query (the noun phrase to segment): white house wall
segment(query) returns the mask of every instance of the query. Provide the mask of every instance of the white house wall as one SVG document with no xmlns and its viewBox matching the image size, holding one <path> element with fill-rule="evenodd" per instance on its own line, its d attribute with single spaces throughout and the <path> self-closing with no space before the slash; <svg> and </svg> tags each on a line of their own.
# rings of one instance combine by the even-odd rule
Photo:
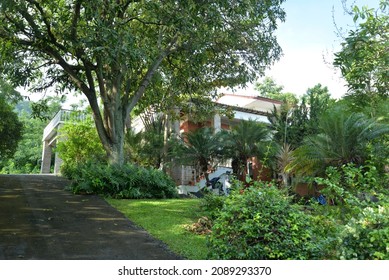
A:
<svg viewBox="0 0 389 280">
<path fill-rule="evenodd" d="M 234 111 L 234 117 L 235 119 L 244 120 L 251 120 L 249 119 L 259 122 L 261 122 L 269 124 L 270 123 L 267 117 L 265 116 L 260 115 L 251 113 L 238 111 Z"/>
</svg>

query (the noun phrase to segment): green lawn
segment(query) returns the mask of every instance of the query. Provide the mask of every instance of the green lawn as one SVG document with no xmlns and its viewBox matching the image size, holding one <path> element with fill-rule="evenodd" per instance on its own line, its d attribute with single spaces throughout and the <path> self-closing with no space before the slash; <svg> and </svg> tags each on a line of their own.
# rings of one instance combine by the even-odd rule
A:
<svg viewBox="0 0 389 280">
<path fill-rule="evenodd" d="M 146 230 L 157 239 L 161 240 L 168 245 L 171 250 L 188 259 L 205 259 L 207 254 L 206 240 L 205 236 L 196 235 L 186 230 L 185 226 L 196 222 L 201 215 L 198 210 L 200 201 L 199 199 L 177 199 L 155 200 L 130 200 L 106 199 L 109 203 L 127 216 L 132 221 Z"/>
</svg>

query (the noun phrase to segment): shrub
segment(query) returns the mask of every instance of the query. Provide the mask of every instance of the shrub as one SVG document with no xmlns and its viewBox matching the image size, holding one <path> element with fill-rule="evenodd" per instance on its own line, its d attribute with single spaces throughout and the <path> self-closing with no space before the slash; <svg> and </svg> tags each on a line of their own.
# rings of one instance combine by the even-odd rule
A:
<svg viewBox="0 0 389 280">
<path fill-rule="evenodd" d="M 61 168 L 61 174 L 67 177 L 73 177 L 72 173 L 77 173 L 80 166 L 84 164 L 89 164 L 88 161 L 98 161 L 102 162 L 105 160 L 106 154 L 100 141 L 95 127 L 90 118 L 83 121 L 77 121 L 65 123 L 59 130 L 60 140 L 62 141 L 58 141 L 56 150 L 63 161 Z"/>
<path fill-rule="evenodd" d="M 218 217 L 223 205 L 226 198 L 225 196 L 218 195 L 212 192 L 210 192 L 205 194 L 200 203 L 200 209 L 206 216 L 212 220 L 216 219 Z"/>
<path fill-rule="evenodd" d="M 327 167 L 325 178 L 318 177 L 313 180 L 317 183 L 326 187 L 320 192 L 338 204 L 353 204 L 351 205 L 359 204 L 359 200 L 374 200 L 374 195 L 385 190 L 383 186 L 387 183 L 381 177 L 374 166 L 369 165 L 363 166 L 356 166 L 350 163 L 337 167 Z"/>
<path fill-rule="evenodd" d="M 328 167 L 326 171 L 326 178 L 315 178 L 315 181 L 325 186 L 321 193 L 336 204 L 336 206 L 316 207 L 315 212 L 317 216 L 323 215 L 319 212 L 328 211 L 325 214 L 327 220 L 333 221 L 337 228 L 337 230 L 330 232 L 322 232 L 318 234 L 327 237 L 333 240 L 338 239 L 334 242 L 335 254 L 333 256 L 338 259 L 357 259 L 361 260 L 376 259 L 389 259 L 389 204 L 387 199 L 388 195 L 385 182 L 386 178 L 379 175 L 376 168 L 372 165 L 368 164 L 364 166 L 356 166 L 352 164 L 347 164 L 339 167 Z"/>
<path fill-rule="evenodd" d="M 161 171 L 152 168 L 148 169 L 134 165 L 127 164 L 122 166 L 106 165 L 98 163 L 88 162 L 86 164 L 78 165 L 71 173 L 73 182 L 71 188 L 74 193 L 98 194 L 118 198 L 172 198 L 177 196 L 177 191 L 174 181 L 167 175 Z"/>
<path fill-rule="evenodd" d="M 291 204 L 291 199 L 284 193 L 272 185 L 264 184 L 260 182 L 254 182 L 252 186 L 247 189 L 234 191 L 226 200 L 223 208 L 215 222 L 209 239 L 210 255 L 209 257 L 215 259 L 301 259 L 320 258 L 322 253 L 320 239 L 315 240 L 313 234 L 315 225 L 310 215 L 305 214 L 300 210 L 299 206 Z"/>
<path fill-rule="evenodd" d="M 387 204 L 383 206 L 378 205 L 377 207 L 365 207 L 358 216 L 351 219 L 344 227 L 340 235 L 341 241 L 342 239 L 339 255 L 339 259 L 347 259 L 370 260 L 374 259 L 385 260 L 389 260 L 389 205 Z"/>
</svg>

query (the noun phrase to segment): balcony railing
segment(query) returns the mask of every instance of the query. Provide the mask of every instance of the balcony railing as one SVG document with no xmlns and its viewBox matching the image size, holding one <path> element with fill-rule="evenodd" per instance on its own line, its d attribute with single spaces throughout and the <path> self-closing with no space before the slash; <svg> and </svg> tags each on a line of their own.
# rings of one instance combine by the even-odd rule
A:
<svg viewBox="0 0 389 280">
<path fill-rule="evenodd" d="M 61 109 L 61 110 L 57 112 L 55 116 L 53 118 L 45 128 L 43 132 L 43 140 L 47 140 L 51 134 L 53 134 L 58 126 L 58 125 L 66 122 L 78 120 L 76 121 L 83 121 L 90 117 L 81 112 L 69 110 Z"/>
</svg>

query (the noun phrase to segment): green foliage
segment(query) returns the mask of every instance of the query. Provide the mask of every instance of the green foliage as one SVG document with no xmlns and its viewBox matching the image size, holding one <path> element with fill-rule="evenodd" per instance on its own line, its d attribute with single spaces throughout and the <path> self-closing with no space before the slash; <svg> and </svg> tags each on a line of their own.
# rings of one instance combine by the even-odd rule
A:
<svg viewBox="0 0 389 280">
<path fill-rule="evenodd" d="M 18 146 L 19 141 L 22 139 L 22 132 L 23 126 L 19 119 L 17 114 L 13 110 L 12 106 L 9 105 L 4 98 L 0 94 L 0 159 L 2 160 L 13 156 Z"/>
<path fill-rule="evenodd" d="M 294 149 L 298 147 L 302 144 L 304 138 L 309 135 L 316 134 L 318 131 L 318 123 L 320 118 L 335 101 L 330 98 L 330 94 L 327 87 L 324 87 L 320 84 L 316 84 L 313 88 L 309 88 L 306 93 L 303 95 L 299 104 L 283 104 L 280 109 L 274 108 L 272 112 L 268 118 L 271 124 L 271 128 L 275 131 L 274 140 L 280 145 L 289 144 Z"/>
<path fill-rule="evenodd" d="M 201 198 L 200 206 L 200 210 L 208 217 L 212 220 L 215 220 L 219 215 L 219 214 L 223 207 L 224 201 L 225 203 L 226 196 L 224 196 L 218 195 L 212 192 L 205 194 L 203 198 Z"/>
<path fill-rule="evenodd" d="M 250 188 L 235 192 L 226 199 L 223 209 L 219 212 L 219 217 L 215 220 L 209 240 L 210 252 L 210 258 L 218 259 L 303 259 L 320 258 L 321 254 L 320 249 L 320 239 L 313 237 L 314 227 L 314 223 L 310 216 L 303 213 L 298 206 L 291 204 L 291 199 L 284 193 L 273 186 L 260 182 L 256 182 Z"/>
<path fill-rule="evenodd" d="M 129 198 L 133 199 L 148 198 L 172 198 L 177 196 L 177 191 L 174 181 L 167 175 L 161 171 L 152 168 L 148 169 L 134 165 L 127 164 L 122 166 L 108 165 L 98 163 L 88 162 L 86 163 L 78 164 L 71 174 L 67 174 L 72 180 L 71 190 L 76 193 L 98 194 L 115 198 Z"/>
<path fill-rule="evenodd" d="M 382 100 L 388 98 L 388 91 L 389 85 L 388 78 L 389 56 L 388 48 L 389 34 L 389 17 L 387 11 L 389 3 L 388 0 L 383 0 L 380 5 L 381 9 L 378 11 L 364 7 L 361 9 L 355 6 L 353 10 L 354 22 L 362 18 L 363 22 L 359 23 L 357 29 L 350 31 L 342 44 L 342 50 L 334 54 L 335 58 L 334 65 L 339 68 L 348 84 L 349 90 L 349 96 L 355 108 L 362 108 L 368 105 L 373 109 L 370 113 L 374 116 L 374 109 Z"/>
<path fill-rule="evenodd" d="M 77 91 L 86 96 L 90 104 L 100 139 L 111 163 L 124 164 L 123 148 L 125 125 L 131 112 L 139 103 L 144 108 L 156 103 L 175 104 L 177 95 L 184 94 L 188 96 L 192 94 L 208 97 L 210 92 L 221 86 L 235 86 L 251 82 L 264 73 L 265 69 L 280 57 L 281 49 L 275 37 L 275 31 L 280 20 L 284 21 L 285 13 L 281 7 L 282 0 L 267 0 L 199 1 L 195 0 L 181 1 L 102 1 L 23 1 L 3 0 L 0 4 L 0 70 L 17 86 L 27 86 L 38 91 L 55 86 L 58 92 Z"/>
<path fill-rule="evenodd" d="M 145 125 L 145 130 L 136 133 L 132 130 L 127 131 L 125 138 L 125 155 L 128 162 L 136 163 L 145 166 L 153 167 L 159 169 L 166 159 L 164 135 L 165 130 L 166 118 L 160 116 L 156 118 L 152 117 L 150 121 L 145 121 L 146 117 L 142 115 L 142 120 Z M 166 135 L 167 138 L 170 135 Z"/>
<path fill-rule="evenodd" d="M 4 99 L 6 101 L 10 104 L 16 104 L 22 100 L 22 98 L 21 94 L 17 91 L 16 92 L 15 88 L 3 79 L 3 76 L 1 76 L 0 79 L 0 98 Z"/>
<path fill-rule="evenodd" d="M 59 139 L 56 150 L 63 161 L 60 172 L 66 176 L 81 165 L 91 160 L 102 161 L 105 159 L 105 153 L 93 124 L 89 118 L 82 121 L 77 120 L 75 116 L 74 121 L 70 121 L 64 124 L 62 128 L 59 129 Z"/>
<path fill-rule="evenodd" d="M 239 178 L 243 180 L 243 175 L 246 170 L 248 160 L 253 157 L 257 157 L 260 159 L 265 156 L 268 148 L 271 137 L 271 131 L 265 124 L 257 122 L 253 120 L 241 120 L 239 124 L 233 127 L 231 131 L 225 133 L 223 140 L 220 145 L 226 158 L 231 158 L 233 171 Z"/>
<path fill-rule="evenodd" d="M 321 192 L 324 195 L 331 201 L 338 205 L 343 205 L 346 207 L 359 207 L 362 205 L 370 205 L 371 202 L 379 199 L 375 196 L 379 193 L 382 192 L 389 183 L 387 176 L 381 176 L 375 166 L 370 165 L 364 166 L 356 166 L 350 163 L 339 167 L 328 166 L 326 170 L 326 174 L 324 178 L 318 177 L 315 178 L 315 182 L 325 187 Z"/>
<path fill-rule="evenodd" d="M 264 77 L 266 78 L 261 82 L 257 82 L 255 85 L 255 90 L 257 90 L 260 96 L 269 98 L 281 101 L 283 102 L 283 105 L 285 105 L 289 108 L 290 108 L 296 105 L 299 101 L 296 95 L 292 93 L 287 93 L 283 92 L 283 86 L 279 85 L 277 85 L 273 78 L 268 77 Z"/>
<path fill-rule="evenodd" d="M 44 128 L 48 122 L 32 116 L 31 102 L 27 101 L 20 101 L 15 105 L 15 109 L 24 128 L 22 138 L 18 144 L 18 146 L 13 156 L 7 160 L 0 161 L 0 172 L 3 173 L 14 174 L 19 173 L 24 174 L 39 173 L 41 168 L 42 146 L 42 137 Z M 50 98 L 47 103 L 48 109 L 45 114 L 53 116 L 61 108 L 60 101 L 56 98 Z"/>
<path fill-rule="evenodd" d="M 1 172 L 4 173 L 8 173 L 12 174 L 19 173 L 23 174 L 38 173 L 40 172 L 40 162 L 42 154 L 42 134 L 45 124 L 40 120 L 31 118 L 31 116 L 23 112 L 20 116 L 20 120 L 23 124 L 24 128 L 22 138 L 15 153 L 12 158 L 0 165 L 4 166 Z"/>
<path fill-rule="evenodd" d="M 332 248 L 332 256 L 338 259 L 357 259 L 361 260 L 372 259 L 389 259 L 389 222 L 388 217 L 389 213 L 388 192 L 387 186 L 389 185 L 388 179 L 379 174 L 376 168 L 372 165 L 362 166 L 356 166 L 352 164 L 348 164 L 340 167 L 327 167 L 325 178 L 315 178 L 316 182 L 325 187 L 320 191 L 326 198 L 328 202 L 337 206 L 320 206 L 328 211 L 324 217 L 331 222 L 328 228 L 333 228 L 335 225 L 337 229 L 326 233 L 326 237 L 334 241 Z M 318 207 L 316 207 L 316 214 L 320 212 Z"/>
<path fill-rule="evenodd" d="M 172 142 L 171 156 L 175 162 L 188 165 L 192 165 L 204 175 L 208 183 L 208 168 L 216 165 L 222 156 L 220 146 L 222 133 L 216 133 L 215 135 L 213 128 L 205 127 L 184 134 L 182 138 Z"/>
<path fill-rule="evenodd" d="M 359 113 L 354 113 L 348 114 L 342 111 L 341 108 L 336 108 L 322 116 L 318 126 L 318 134 L 311 136 L 305 138 L 303 145 L 294 151 L 293 155 L 295 159 L 287 166 L 287 170 L 295 172 L 299 174 L 306 175 L 323 174 L 326 166 L 339 166 L 349 163 L 362 164 L 368 159 L 368 145 L 373 139 L 378 139 L 389 132 L 389 125 L 378 123 L 373 119 L 368 118 L 364 115 Z"/>
<path fill-rule="evenodd" d="M 347 224 L 344 227 L 340 235 L 341 243 L 341 248 L 339 254 L 340 259 L 373 260 L 371 259 L 385 260 L 389 260 L 389 203 L 387 202 L 382 206 L 380 205 L 372 207 L 366 207 L 355 217 L 351 218 Z"/>
</svg>

